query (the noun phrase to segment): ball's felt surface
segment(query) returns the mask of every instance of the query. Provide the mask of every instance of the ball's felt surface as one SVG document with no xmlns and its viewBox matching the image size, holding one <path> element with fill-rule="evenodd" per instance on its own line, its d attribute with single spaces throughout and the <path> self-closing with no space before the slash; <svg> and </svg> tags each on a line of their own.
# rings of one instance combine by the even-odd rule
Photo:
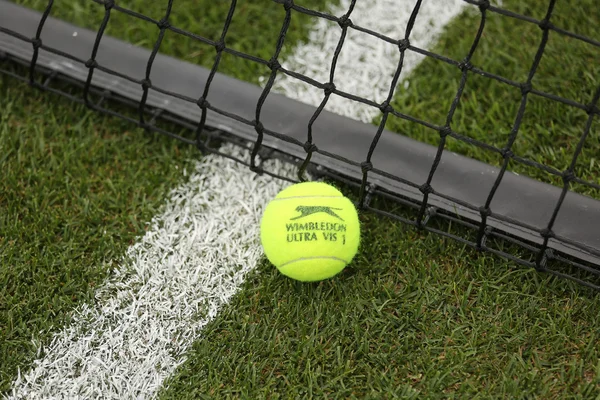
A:
<svg viewBox="0 0 600 400">
<path fill-rule="evenodd" d="M 270 262 L 277 267 L 282 274 L 300 281 L 318 281 L 332 277 L 342 271 L 355 255 L 358 249 L 360 238 L 360 227 L 357 212 L 352 202 L 334 187 L 322 182 L 305 182 L 293 185 L 283 190 L 267 205 L 261 221 L 261 241 L 266 255 Z"/>
</svg>

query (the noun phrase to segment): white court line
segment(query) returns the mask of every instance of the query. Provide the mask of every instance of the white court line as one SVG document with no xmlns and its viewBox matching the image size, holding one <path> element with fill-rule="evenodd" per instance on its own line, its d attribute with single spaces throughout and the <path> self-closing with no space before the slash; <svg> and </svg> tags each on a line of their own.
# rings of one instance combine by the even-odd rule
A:
<svg viewBox="0 0 600 400">
<path fill-rule="evenodd" d="M 350 28 L 338 60 L 334 82 L 339 90 L 372 100 L 378 103 L 383 102 L 387 96 L 400 56 L 398 47 L 369 35 L 357 31 Z M 303 74 L 317 81 L 324 83 L 329 82 L 330 65 L 341 34 L 341 29 L 338 24 L 319 18 L 310 33 L 308 43 L 297 48 L 292 56 L 281 64 L 285 68 Z M 406 27 L 417 0 L 358 0 L 350 17 L 354 24 L 367 28 L 393 38 L 399 39 L 404 38 Z M 461 0 L 424 0 L 409 39 L 411 44 L 417 47 L 429 50 L 448 22 L 464 10 L 467 3 Z M 296 79 L 279 73 L 273 89 L 288 96 L 311 105 L 319 105 L 324 96 L 323 91 Z M 325 109 L 335 113 L 370 123 L 381 113 L 378 109 L 332 94 Z M 424 57 L 412 51 L 406 51 L 399 83 L 421 62 Z M 341 0 L 339 6 L 335 7 L 330 13 L 341 18 L 349 9 L 351 0 Z"/>
<path fill-rule="evenodd" d="M 264 206 L 285 186 L 285 182 L 266 176 L 258 176 L 245 167 L 224 157 L 208 156 L 196 164 L 188 182 L 173 191 L 161 215 L 154 218 L 147 233 L 126 252 L 128 259 L 97 292 L 95 306 L 82 306 L 73 314 L 73 323 L 56 335 L 44 351 L 46 356 L 34 362 L 33 369 L 15 380 L 11 398 L 28 399 L 51 398 L 100 398 L 123 399 L 153 397 L 164 382 L 184 360 L 183 354 L 208 322 L 215 318 L 220 308 L 238 291 L 248 272 L 255 268 L 263 255 L 259 239 L 259 222 Z M 278 161 L 269 161 L 265 167 L 292 178 L 292 168 Z M 248 153 L 229 145 L 224 151 L 249 160 Z"/>
<path fill-rule="evenodd" d="M 185 360 L 184 354 L 206 324 L 216 317 L 219 310 L 239 289 L 247 273 L 254 269 L 262 257 L 258 229 L 263 207 L 286 185 L 267 176 L 258 177 L 244 167 L 224 158 L 209 156 L 196 164 L 189 181 L 174 190 L 161 215 L 154 218 L 148 232 L 126 252 L 128 259 L 97 292 L 95 305 L 79 307 L 74 313 L 72 324 L 56 334 L 51 343 L 40 350 L 40 357 L 28 372 L 17 375 L 9 399 L 84 398 L 142 399 L 154 397 L 164 382 Z M 351 31 L 340 59 L 335 82 L 341 90 L 379 101 L 385 99 L 399 55 L 396 47 Z M 325 83 L 328 79 L 331 57 L 339 39 L 340 28 L 319 19 L 308 44 L 297 47 L 294 55 L 283 64 L 287 67 Z M 355 23 L 394 37 L 402 37 L 415 0 L 359 0 L 351 18 Z M 428 48 L 447 22 L 463 9 L 461 0 L 425 0 L 411 39 L 413 45 Z M 276 90 L 298 100 L 315 105 L 320 103 L 323 93 L 303 85 L 279 73 Z M 327 109 L 343 115 L 369 122 L 380 112 L 332 95 Z M 406 53 L 404 75 L 413 69 L 420 59 L 412 53 Z M 293 176 L 291 166 L 274 161 L 270 170 Z M 350 0 L 341 0 L 341 4 L 333 13 L 340 16 L 347 10 Z M 228 146 L 226 150 L 239 155 L 241 151 Z"/>
</svg>

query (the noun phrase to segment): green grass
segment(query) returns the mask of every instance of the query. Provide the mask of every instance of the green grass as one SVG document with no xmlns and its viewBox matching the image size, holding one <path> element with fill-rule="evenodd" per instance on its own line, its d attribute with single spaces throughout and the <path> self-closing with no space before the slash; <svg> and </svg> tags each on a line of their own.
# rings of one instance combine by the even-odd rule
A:
<svg viewBox="0 0 600 400">
<path fill-rule="evenodd" d="M 68 321 L 68 313 L 79 303 L 92 301 L 95 286 L 101 283 L 135 238 L 144 232 L 145 225 L 163 203 L 169 189 L 182 180 L 181 171 L 189 160 L 199 155 L 197 151 L 166 138 L 152 139 L 142 131 L 125 122 L 96 115 L 85 108 L 48 94 L 42 94 L 3 76 L 0 82 L 0 161 L 0 283 L 0 392 L 8 388 L 19 367 L 25 368 L 35 355 L 38 342 L 47 342 L 53 332 Z M 239 6 L 227 38 L 228 46 L 269 60 L 275 48 L 275 39 L 285 14 L 282 6 L 263 7 L 259 1 L 243 1 Z M 212 39 L 219 38 L 230 2 L 176 1 L 171 23 Z M 151 48 L 159 32 L 156 26 L 114 11 L 106 33 Z M 96 30 L 103 17 L 104 7 L 90 1 L 63 1 L 54 1 L 52 15 Z M 210 67 L 216 54 L 213 48 L 196 44 L 169 31 L 163 43 L 162 52 Z M 264 66 L 245 60 L 234 60 L 225 56 L 220 71 L 248 81 L 257 81 L 259 76 L 269 72 Z M 158 19 L 162 18 L 166 2 L 122 1 L 121 5 Z M 288 44 L 306 37 L 305 18 L 295 18 L 288 34 Z M 17 2 L 39 10 L 46 8 L 47 0 Z M 243 17 L 253 19 L 254 24 L 246 24 Z"/>
<path fill-rule="evenodd" d="M 170 387 L 161 393 L 160 399 L 212 398 L 452 398 L 594 398 L 600 395 L 600 350 L 597 344 L 600 321 L 596 306 L 598 298 L 575 285 L 519 268 L 490 255 L 479 255 L 454 242 L 431 235 L 422 235 L 397 223 L 363 214 L 364 241 L 361 252 L 351 267 L 332 280 L 314 284 L 298 284 L 278 274 L 273 267 L 265 264 L 249 280 L 242 291 L 205 330 L 202 340 L 196 342 L 189 360 L 168 383 Z"/>
<path fill-rule="evenodd" d="M 241 291 L 206 330 L 160 395 L 162 399 L 209 398 L 393 398 L 600 398 L 600 364 L 598 296 L 588 289 L 529 270 L 488 254 L 479 254 L 448 239 L 416 232 L 396 222 L 367 214 L 363 215 L 363 245 L 354 263 L 335 279 L 317 284 L 298 284 L 283 277 L 265 262 L 250 278 Z M 36 348 L 31 339 L 44 342 L 65 322 L 74 306 L 92 300 L 93 291 L 164 201 L 168 189 L 182 180 L 182 169 L 198 152 L 163 138 L 154 138 L 118 120 L 99 116 L 81 107 L 3 78 L 0 82 L 0 152 L 0 300 L 0 391 L 8 389 L 18 367 L 27 368 Z M 531 96 L 515 153 L 563 169 L 568 162 L 587 116 L 579 111 Z M 506 141 L 520 96 L 519 91 L 471 74 L 452 126 L 456 131 L 502 147 Z M 587 103 L 599 81 L 598 50 L 552 33 L 535 84 L 536 88 Z M 472 62 L 480 68 L 520 81 L 524 80 L 542 33 L 534 26 L 490 14 L 486 33 Z M 456 91 L 460 70 L 428 59 L 414 72 L 407 90 L 399 89 L 394 104 L 400 111 L 442 124 Z M 282 6 L 264 8 L 264 2 L 243 1 L 238 8 L 257 22 L 250 27 L 239 14 L 226 41 L 230 47 L 269 59 L 274 47 L 273 38 L 283 17 Z M 228 2 L 176 1 L 172 23 L 213 39 L 219 36 Z M 579 8 L 558 1 L 554 24 L 593 37 L 599 20 L 593 1 L 584 0 Z M 455 59 L 462 59 L 470 46 L 478 21 L 477 16 L 465 16 L 451 25 L 436 50 Z M 158 31 L 155 26 L 114 13 L 108 33 L 151 48 Z M 208 67 L 212 64 L 214 49 L 185 41 L 169 31 L 161 51 Z M 55 15 L 95 29 L 104 10 L 93 2 L 56 1 Z M 583 177 L 599 182 L 597 122 L 577 172 Z M 258 64 L 225 58 L 220 71 L 254 82 L 267 70 Z M 388 127 L 436 145 L 436 133 L 393 118 Z M 498 166 L 499 157 L 449 139 L 448 148 Z M 504 0 L 505 7 L 541 19 L 545 8 L 532 0 L 528 7 L 514 0 Z M 129 1 L 129 7 L 160 19 L 165 2 Z M 306 19 L 296 19 L 287 40 L 294 42 L 306 38 Z M 551 177 L 512 163 L 510 168 L 556 184 Z M 198 6 L 209 10 L 201 20 L 193 11 Z M 20 1 L 41 9 L 46 1 Z M 318 2 L 303 1 L 303 5 L 318 7 Z M 578 188 L 582 192 L 596 197 L 596 192 Z"/>
<path fill-rule="evenodd" d="M 163 203 L 168 190 L 180 181 L 187 161 L 197 155 L 195 149 L 166 138 L 152 138 L 130 124 L 95 114 L 83 107 L 10 81 L 3 76 L 0 80 L 0 107 L 3 111 L 0 121 L 0 237 L 0 358 L 0 389 L 6 389 L 15 374 L 17 366 L 25 366 L 37 349 L 32 341 L 46 341 L 53 330 L 68 319 L 68 313 L 75 305 L 92 299 L 94 288 L 99 285 L 135 238 L 144 232 L 145 225 Z"/>
<path fill-rule="evenodd" d="M 263 0 L 244 0 L 238 2 L 226 38 L 227 47 L 268 61 L 275 52 L 277 38 L 283 24 L 285 16 L 283 5 Z M 220 38 L 231 1 L 197 0 L 176 0 L 173 6 L 169 21 L 173 26 L 214 41 Z M 105 33 L 142 47 L 153 48 L 159 34 L 159 29 L 156 25 L 118 11 L 113 10 Z M 214 47 L 188 38 L 172 31 L 167 31 L 160 47 L 161 52 L 211 69 L 216 53 Z M 96 31 L 104 18 L 105 10 L 103 6 L 90 0 L 55 0 L 50 16 L 73 22 L 74 24 Z M 249 82 L 258 83 L 261 76 L 267 76 L 271 71 L 264 65 L 224 53 L 218 71 Z M 296 43 L 307 40 L 310 17 L 295 12 L 286 35 L 286 43 L 281 53 L 283 57 L 291 51 Z M 123 0 L 116 3 L 122 7 L 158 20 L 162 19 L 166 13 L 167 1 Z M 48 0 L 18 0 L 17 3 L 42 11 L 46 8 Z M 304 0 L 298 3 L 305 7 L 323 9 L 322 0 Z M 332 5 L 338 0 L 326 2 Z"/>
<path fill-rule="evenodd" d="M 534 95 L 529 95 L 525 115 L 513 148 L 514 154 L 563 171 L 568 167 L 583 131 L 588 115 L 582 110 Z M 506 146 L 521 99 L 520 89 L 471 73 L 451 125 L 459 134 L 476 139 L 499 148 Z M 542 60 L 532 83 L 536 89 L 573 100 L 583 104 L 590 104 L 600 78 L 599 48 L 551 31 Z M 484 33 L 472 60 L 473 66 L 518 82 L 525 82 L 542 37 L 542 30 L 536 25 L 488 12 Z M 451 103 L 456 95 L 462 72 L 456 67 L 428 57 L 408 79 L 409 87 L 405 89 L 400 85 L 392 105 L 399 111 L 439 125 L 444 125 Z M 597 28 L 600 18 L 597 13 L 588 12 L 598 6 L 593 0 L 584 0 L 575 7 L 568 2 L 557 2 L 552 19 L 555 26 L 599 40 Z M 465 58 L 474 40 L 480 21 L 479 11 L 462 17 L 451 23 L 434 51 L 459 61 Z M 599 126 L 596 122 L 577 163 L 576 174 L 583 179 L 600 185 L 600 151 Z M 440 140 L 437 131 L 393 117 L 387 123 L 387 128 L 437 146 Z M 498 154 L 449 137 L 446 148 L 493 165 L 501 165 L 503 158 Z M 541 20 L 546 13 L 547 1 L 527 1 L 507 0 L 502 2 L 504 8 Z M 509 169 L 555 185 L 562 186 L 562 179 L 541 170 L 511 161 Z M 574 184 L 573 190 L 600 199 L 600 191 Z"/>
</svg>

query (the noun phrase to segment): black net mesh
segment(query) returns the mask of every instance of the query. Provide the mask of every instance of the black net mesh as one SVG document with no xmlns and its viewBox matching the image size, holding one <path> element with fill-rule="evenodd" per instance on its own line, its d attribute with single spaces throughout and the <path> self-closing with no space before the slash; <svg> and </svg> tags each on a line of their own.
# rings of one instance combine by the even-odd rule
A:
<svg viewBox="0 0 600 400">
<path fill-rule="evenodd" d="M 587 188 L 587 193 L 600 193 L 598 180 L 577 176 L 577 163 L 585 144 L 599 137 L 591 137 L 594 120 L 599 114 L 600 84 L 593 89 L 593 94 L 586 104 L 537 89 L 534 80 L 549 40 L 550 32 L 586 43 L 600 51 L 599 41 L 562 29 L 552 23 L 556 1 L 548 1 L 546 15 L 540 20 L 491 5 L 489 1 L 464 0 L 479 11 L 480 21 L 469 51 L 462 60 L 457 60 L 411 45 L 411 32 L 417 20 L 422 1 L 416 1 L 403 36 L 398 38 L 389 37 L 353 23 L 352 15 L 356 0 L 352 1 L 345 14 L 336 16 L 303 7 L 290 0 L 274 0 L 285 12 L 274 51 L 268 59 L 245 53 L 227 46 L 227 35 L 238 3 L 232 0 L 219 39 L 213 40 L 185 30 L 170 22 L 173 5 L 178 0 L 168 0 L 164 15 L 158 19 L 122 7 L 113 0 L 93 0 L 103 11 L 104 15 L 87 60 L 46 46 L 41 39 L 47 18 L 53 11 L 52 0 L 40 16 L 36 35 L 32 38 L 0 26 L 0 32 L 20 39 L 24 46 L 33 46 L 33 58 L 24 60 L 7 53 L 0 53 L 2 73 L 28 82 L 32 86 L 64 96 L 75 102 L 83 103 L 94 110 L 127 120 L 148 130 L 158 132 L 195 146 L 203 152 L 232 157 L 219 151 L 220 142 L 227 141 L 249 148 L 252 156 L 247 160 L 236 160 L 258 173 L 276 175 L 263 168 L 261 159 L 287 156 L 264 146 L 265 137 L 273 137 L 302 149 L 305 155 L 298 163 L 298 180 L 304 180 L 307 171 L 343 182 L 356 190 L 357 205 L 362 209 L 371 211 L 426 231 L 452 238 L 476 249 L 508 258 L 520 264 L 574 280 L 589 287 L 600 289 L 600 270 L 597 264 L 559 253 L 551 248 L 550 241 L 560 241 L 595 257 L 600 257 L 596 249 L 558 235 L 552 231 L 566 196 L 575 184 Z M 566 169 L 559 169 L 514 153 L 513 146 L 519 135 L 528 103 L 532 96 L 578 109 L 588 115 L 577 142 L 572 143 L 571 160 Z M 421 55 L 458 68 L 460 72 L 458 88 L 442 125 L 418 118 L 392 106 L 407 52 L 415 52 Z M 336 65 L 347 35 L 351 29 L 397 46 L 400 56 L 385 100 L 380 103 L 340 90 L 335 83 Z M 454 130 L 452 123 L 469 79 L 475 75 L 520 90 L 520 98 L 510 133 L 502 146 L 493 145 Z M 472 61 L 486 29 L 486 22 L 490 15 L 513 19 L 540 27 L 539 45 L 524 81 L 513 80 L 477 67 Z M 561 190 L 551 216 L 543 228 L 529 226 L 508 216 L 495 214 L 491 205 L 511 163 L 543 171 L 559 179 Z M 319 148 L 314 136 L 314 126 L 332 96 L 339 96 L 378 109 L 381 114 L 371 143 L 364 159 L 350 159 Z M 500 160 L 498 173 L 484 204 L 471 204 L 437 191 L 432 184 L 450 138 L 496 154 Z M 426 180 L 421 182 L 413 182 L 377 168 L 372 158 L 390 116 L 438 133 L 437 149 Z M 303 14 L 312 18 L 323 18 L 338 24 L 341 34 L 330 67 L 329 81 L 322 82 L 283 67 L 279 59 L 294 14 Z M 167 32 L 213 47 L 216 52 L 203 92 L 194 98 L 159 87 L 151 81 L 151 71 Z M 98 49 L 110 20 L 115 12 L 156 25 L 158 32 L 142 79 L 122 74 L 99 63 L 97 59 Z M 279 74 L 284 74 L 322 90 L 323 98 L 306 125 L 305 140 L 299 140 L 265 126 L 262 117 L 266 101 Z M 250 119 L 211 104 L 212 82 L 226 54 L 251 61 L 270 70 L 255 107 L 254 117 Z M 39 65 L 37 61 L 40 49 L 56 54 L 88 67 L 87 80 L 77 80 Z M 146 104 L 152 90 L 196 105 L 201 112 L 200 123 L 191 122 L 170 112 L 168 107 L 158 108 Z M 94 73 L 99 70 L 141 86 L 143 93 L 140 100 L 134 101 L 92 85 Z M 255 140 L 250 143 L 207 124 L 207 113 L 215 113 L 255 129 Z M 381 176 L 418 189 L 422 195 L 417 201 L 373 184 L 371 176 Z M 487 223 L 491 217 L 536 232 L 541 239 L 537 244 L 494 228 Z M 359 168 L 363 174 L 358 180 L 330 168 L 322 168 L 311 163 L 317 154 Z M 432 205 L 430 199 L 435 195 L 476 212 L 481 218 L 477 221 L 469 220 Z M 182 135 L 175 133 L 167 127 L 175 125 L 185 128 L 190 133 Z"/>
</svg>

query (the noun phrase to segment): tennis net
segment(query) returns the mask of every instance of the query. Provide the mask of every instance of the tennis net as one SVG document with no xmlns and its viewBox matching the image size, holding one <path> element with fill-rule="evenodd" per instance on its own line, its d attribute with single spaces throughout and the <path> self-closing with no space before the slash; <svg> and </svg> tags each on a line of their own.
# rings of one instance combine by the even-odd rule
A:
<svg viewBox="0 0 600 400">
<path fill-rule="evenodd" d="M 0 0 L 0 73 L 113 116 L 195 146 L 203 152 L 219 153 L 220 142 L 228 141 L 251 149 L 251 157 L 237 160 L 257 173 L 274 175 L 261 162 L 271 157 L 282 157 L 298 164 L 298 180 L 306 179 L 306 173 L 331 178 L 355 188 L 358 207 L 430 232 L 451 238 L 476 249 L 508 258 L 517 263 L 600 289 L 600 182 L 591 169 L 580 168 L 583 151 L 600 150 L 594 122 L 599 116 L 600 85 L 597 80 L 581 99 L 572 99 L 544 89 L 544 84 L 536 81 L 544 54 L 554 37 L 563 37 L 590 47 L 592 54 L 600 55 L 600 41 L 563 28 L 553 22 L 556 17 L 556 1 L 549 1 L 540 20 L 482 1 L 464 0 L 468 12 L 478 14 L 470 48 L 459 60 L 413 45 L 410 35 L 417 24 L 427 23 L 419 19 L 422 1 L 414 1 L 404 32 L 393 38 L 352 21 L 356 1 L 348 1 L 346 11 L 339 16 L 284 0 L 265 2 L 264 8 L 276 7 L 282 12 L 274 47 L 268 58 L 246 53 L 227 44 L 235 13 L 244 12 L 238 1 L 230 1 L 220 34 L 210 39 L 176 24 L 176 0 L 165 1 L 164 14 L 157 18 L 126 7 L 113 0 L 85 1 L 98 12 L 95 29 L 80 27 L 52 16 L 61 12 L 53 0 L 36 10 Z M 351 33 L 365 35 L 397 48 L 396 69 L 384 72 L 392 78 L 383 102 L 342 90 L 336 78 L 337 63 Z M 414 116 L 410 107 L 399 107 L 395 99 L 402 91 L 401 76 L 408 53 L 457 70 L 454 93 L 442 123 Z M 566 165 L 551 165 L 518 153 L 518 139 L 523 138 L 527 110 L 539 99 L 582 113 L 578 136 L 556 145 L 555 152 L 562 146 L 569 149 Z M 495 17 L 539 28 L 538 44 L 522 81 L 484 69 L 473 62 L 483 42 L 489 20 Z M 291 24 L 296 16 L 330 22 L 340 35 L 329 64 L 329 81 L 322 81 L 286 67 L 282 55 Z M 460 105 L 470 93 L 467 83 L 478 79 L 519 92 L 512 103 L 499 104 L 515 110 L 514 118 L 500 145 L 455 128 L 457 116 L 477 121 L 487 112 L 461 114 Z M 176 39 L 216 50 L 209 69 L 163 54 L 167 34 Z M 117 19 L 142 21 L 155 29 L 156 35 L 145 49 L 106 34 L 108 27 Z M 322 93 L 318 105 L 305 104 L 275 92 L 278 77 L 285 75 Z M 379 116 L 369 124 L 328 111 L 327 106 L 333 98 L 341 98 L 378 111 Z M 235 59 L 254 64 L 267 71 L 260 86 L 221 74 L 226 62 Z M 472 158 L 470 148 L 491 154 L 497 162 L 488 163 Z M 412 128 L 430 132 L 428 143 L 407 137 Z M 181 126 L 187 134 L 175 133 L 160 121 Z M 388 130 L 392 120 L 399 121 L 403 129 Z"/>
</svg>

